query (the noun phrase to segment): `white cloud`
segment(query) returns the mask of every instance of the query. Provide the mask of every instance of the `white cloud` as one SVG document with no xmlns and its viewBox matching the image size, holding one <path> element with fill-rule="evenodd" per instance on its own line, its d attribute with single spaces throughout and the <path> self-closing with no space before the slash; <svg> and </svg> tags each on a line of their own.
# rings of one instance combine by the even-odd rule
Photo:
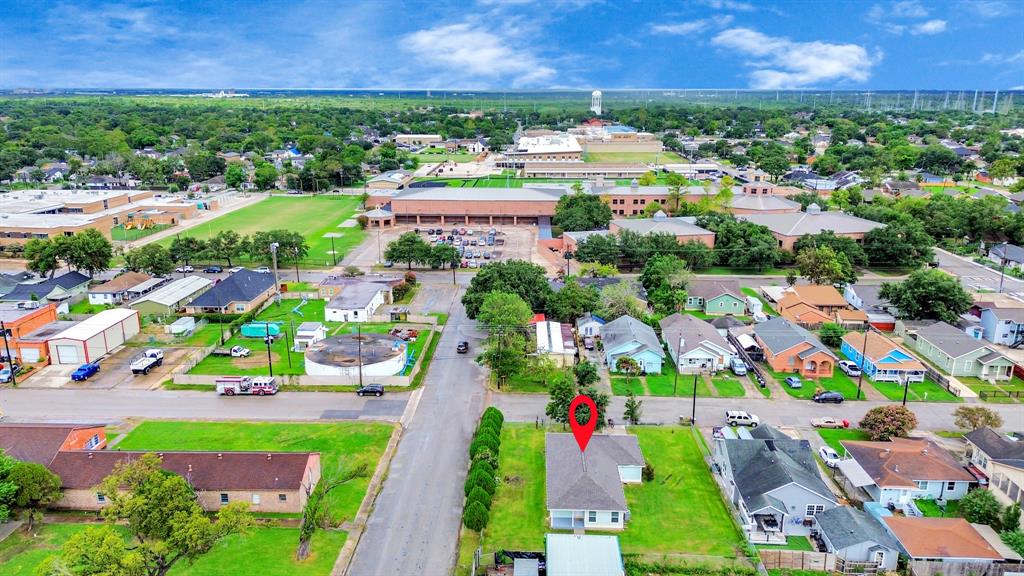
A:
<svg viewBox="0 0 1024 576">
<path fill-rule="evenodd" d="M 1003 64 L 1019 64 L 1024 63 L 1024 49 L 1011 54 L 1000 54 L 984 53 L 980 60 L 980 63 L 1000 65 Z"/>
<path fill-rule="evenodd" d="M 932 35 L 941 33 L 945 31 L 947 27 L 947 23 L 945 20 L 937 19 L 933 19 L 914 25 L 910 33 L 917 35 Z"/>
<path fill-rule="evenodd" d="M 701 0 L 701 3 L 713 9 L 722 10 L 728 10 L 744 12 L 749 12 L 754 11 L 757 9 L 755 5 L 750 3 L 737 0 Z"/>
<path fill-rule="evenodd" d="M 890 7 L 889 13 L 892 17 L 901 18 L 924 18 L 928 16 L 929 12 L 917 0 L 905 0 L 893 3 Z"/>
<path fill-rule="evenodd" d="M 650 27 L 651 32 L 657 34 L 680 35 L 685 35 L 703 31 L 713 27 L 724 27 L 730 24 L 735 18 L 731 15 L 717 15 L 708 18 L 691 21 L 665 24 L 651 24 Z"/>
<path fill-rule="evenodd" d="M 720 32 L 711 43 L 754 58 L 746 64 L 754 69 L 750 74 L 750 86 L 756 89 L 772 89 L 795 88 L 819 85 L 823 83 L 863 82 L 870 78 L 872 67 L 882 58 L 880 53 L 872 57 L 864 47 L 854 44 L 836 44 L 818 41 L 800 42 L 781 37 L 773 37 L 748 28 L 734 28 Z"/>
<path fill-rule="evenodd" d="M 435 80 L 459 87 L 486 87 L 501 83 L 508 82 L 514 87 L 542 86 L 550 83 L 556 74 L 556 70 L 522 44 L 514 45 L 505 37 L 467 22 L 439 26 L 414 32 L 405 36 L 400 44 L 404 49 L 412 54 L 418 63 L 435 71 Z"/>
<path fill-rule="evenodd" d="M 92 6 L 84 6 L 76 4 L 60 4 L 47 12 L 47 21 L 50 29 L 62 34 L 67 40 L 93 42 L 143 42 L 178 36 L 182 32 L 164 14 L 146 6 L 137 6 L 119 3 L 109 3 Z"/>
<path fill-rule="evenodd" d="M 994 18 L 1009 15 L 1013 12 L 1009 2 L 1002 0 L 962 0 L 960 4 L 975 16 L 982 18 Z"/>
</svg>

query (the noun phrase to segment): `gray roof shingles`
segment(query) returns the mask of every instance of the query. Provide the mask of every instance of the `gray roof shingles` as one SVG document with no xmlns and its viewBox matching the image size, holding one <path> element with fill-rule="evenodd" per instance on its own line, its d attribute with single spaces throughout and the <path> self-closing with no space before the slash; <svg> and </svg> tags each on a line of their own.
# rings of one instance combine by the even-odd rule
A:
<svg viewBox="0 0 1024 576">
<path fill-rule="evenodd" d="M 188 306 L 197 307 L 223 307 L 228 305 L 232 302 L 247 302 L 256 298 L 274 285 L 274 275 L 261 273 L 245 269 L 232 274 L 191 302 Z"/>
<path fill-rule="evenodd" d="M 847 506 L 840 506 L 815 515 L 815 518 L 819 528 L 828 539 L 834 550 L 838 551 L 864 543 L 874 543 L 895 550 L 899 549 L 898 543 L 892 538 L 879 522 L 863 511 Z"/>
<path fill-rule="evenodd" d="M 636 435 L 596 435 L 591 438 L 585 453 L 581 453 L 573 435 L 562 433 L 548 433 L 545 440 L 546 480 L 546 501 L 548 509 L 569 510 L 595 510 L 622 511 L 628 509 L 618 469 L 620 465 L 644 466 L 644 461 Z"/>
<path fill-rule="evenodd" d="M 807 347 L 801 354 L 810 353 L 821 351 L 836 358 L 834 353 L 807 330 L 780 317 L 775 317 L 765 322 L 755 325 L 754 332 L 771 352 L 778 353 L 789 349 L 802 343 L 806 343 Z"/>
<path fill-rule="evenodd" d="M 748 511 L 752 512 L 771 504 L 768 493 L 787 485 L 794 483 L 821 496 L 835 501 L 835 497 L 820 477 L 809 443 L 805 440 L 775 438 L 767 439 L 748 439 L 725 440 L 726 450 L 737 488 L 746 502 Z"/>
<path fill-rule="evenodd" d="M 606 350 L 613 350 L 633 341 L 639 344 L 633 353 L 641 352 L 645 348 L 663 358 L 665 354 L 654 330 L 646 324 L 630 316 L 622 316 L 613 321 L 609 322 L 601 327 L 601 338 Z"/>
</svg>

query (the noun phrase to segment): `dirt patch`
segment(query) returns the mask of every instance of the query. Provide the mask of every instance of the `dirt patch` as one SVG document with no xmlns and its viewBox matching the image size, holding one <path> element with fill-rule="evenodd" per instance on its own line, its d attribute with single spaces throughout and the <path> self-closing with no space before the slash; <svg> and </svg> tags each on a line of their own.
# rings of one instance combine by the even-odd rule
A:
<svg viewBox="0 0 1024 576">
<path fill-rule="evenodd" d="M 249 357 L 232 359 L 232 365 L 241 369 L 250 369 L 262 367 L 267 365 L 267 355 L 265 351 L 254 351 Z M 282 356 L 276 352 L 271 352 L 270 356 L 273 363 L 277 364 L 282 360 Z"/>
</svg>

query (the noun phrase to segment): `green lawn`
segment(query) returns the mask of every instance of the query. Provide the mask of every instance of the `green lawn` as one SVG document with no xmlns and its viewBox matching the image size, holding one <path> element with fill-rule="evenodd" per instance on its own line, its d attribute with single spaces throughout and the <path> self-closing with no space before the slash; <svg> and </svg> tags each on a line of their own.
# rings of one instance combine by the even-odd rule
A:
<svg viewBox="0 0 1024 576">
<path fill-rule="evenodd" d="M 655 478 L 652 482 L 624 487 L 632 518 L 619 536 L 623 552 L 647 554 L 676 553 L 728 557 L 735 557 L 742 542 L 715 484 L 708 471 L 694 437 L 688 428 L 666 427 L 648 428 L 634 428 L 645 458 L 655 469 Z M 522 424 L 506 424 L 501 433 L 502 445 L 499 474 L 503 479 L 496 493 L 485 535 L 485 554 L 500 549 L 541 549 L 544 534 L 548 532 L 545 493 L 544 430 Z"/>
<path fill-rule="evenodd" d="M 1010 381 L 1000 381 L 995 384 L 991 384 L 988 382 L 976 377 L 964 377 L 958 376 L 957 379 L 976 393 L 987 392 L 998 393 L 1014 391 L 1024 396 L 1024 380 L 1014 375 Z M 1011 403 L 1024 402 L 1024 397 L 1013 398 L 1006 396 L 992 396 L 982 399 L 987 402 L 998 403 Z"/>
<path fill-rule="evenodd" d="M 869 440 L 868 434 L 859 429 L 853 428 L 847 429 L 818 429 L 817 432 L 826 444 L 841 454 L 846 452 L 841 444 L 842 440 Z"/>
<path fill-rule="evenodd" d="M 334 240 L 338 261 L 351 249 L 361 243 L 367 234 L 357 226 L 343 228 L 338 226 L 342 222 L 354 216 L 360 200 L 353 196 L 325 196 L 297 197 L 277 196 L 268 198 L 192 228 L 183 231 L 179 234 L 207 240 L 221 230 L 233 230 L 242 235 L 250 235 L 256 232 L 277 229 L 286 229 L 302 233 L 306 238 L 310 249 L 305 264 L 313 266 L 328 266 L 332 264 L 330 239 L 323 236 L 330 232 L 343 234 Z M 160 245 L 169 246 L 173 236 L 160 241 Z M 282 280 L 287 274 L 287 270 L 281 269 Z"/>
<path fill-rule="evenodd" d="M 300 564 L 293 559 L 298 537 L 298 528 L 257 527 L 244 534 L 230 536 L 217 543 L 210 552 L 202 556 L 193 565 L 181 560 L 168 574 L 175 576 L 213 576 L 228 573 L 280 576 L 329 576 L 338 553 L 348 536 L 343 530 L 318 531 L 313 538 L 311 557 Z M 89 528 L 90 524 L 48 524 L 42 527 L 34 538 L 20 531 L 0 543 L 0 576 L 32 576 L 36 567 L 47 558 L 56 555 L 61 545 L 73 535 Z"/>
<path fill-rule="evenodd" d="M 785 550 L 808 551 L 816 551 L 808 538 L 803 536 L 789 536 L 787 539 L 787 544 L 783 546 L 763 545 L 757 545 L 756 548 L 768 550 Z"/>
<path fill-rule="evenodd" d="M 928 499 L 918 499 L 913 502 L 925 517 L 942 517 L 953 518 L 960 517 L 960 501 L 956 500 L 947 501 L 944 512 L 934 500 Z"/>
<path fill-rule="evenodd" d="M 780 386 L 792 397 L 809 400 L 813 398 L 816 388 L 820 387 L 827 391 L 836 391 L 842 393 L 846 401 L 857 401 L 857 382 L 844 374 L 841 370 L 835 369 L 831 377 L 818 379 L 817 381 L 794 374 L 773 372 L 767 364 L 762 363 L 761 368 L 776 379 Z M 792 388 L 785 383 L 786 378 L 794 375 L 799 377 L 803 388 L 796 389 Z"/>
<path fill-rule="evenodd" d="M 208 323 L 192 333 L 184 342 L 189 346 L 203 347 L 211 345 L 215 343 L 219 343 L 222 335 L 227 328 L 227 325 L 218 323 Z"/>
<path fill-rule="evenodd" d="M 662 163 L 686 163 L 687 161 L 676 153 L 671 151 L 663 151 L 659 153 L 651 152 L 611 152 L 587 153 L 584 159 L 586 162 L 601 163 L 642 163 L 646 164 L 655 162 Z"/>
<path fill-rule="evenodd" d="M 907 401 L 952 402 L 963 402 L 961 399 L 933 381 L 927 379 L 923 382 L 910 383 L 907 393 Z M 904 387 L 895 382 L 878 382 L 871 380 L 865 375 L 865 379 L 871 382 L 872 386 L 884 395 L 887 399 L 895 401 L 903 401 Z"/>
<path fill-rule="evenodd" d="M 754 297 L 762 303 L 762 312 L 768 315 L 775 316 L 777 314 L 773 307 L 752 288 L 746 287 L 740 289 L 745 295 Z"/>
<path fill-rule="evenodd" d="M 160 224 L 144 229 L 140 229 L 134 228 L 127 231 L 123 225 L 114 226 L 111 230 L 111 238 L 115 241 L 133 241 L 150 235 L 170 227 L 170 224 Z"/>
<path fill-rule="evenodd" d="M 610 378 L 613 395 L 620 396 L 628 396 L 630 392 L 638 396 L 646 395 L 646 390 L 641 378 L 635 377 L 612 377 Z"/>
<path fill-rule="evenodd" d="M 828 576 L 829 572 L 809 570 L 787 569 L 773 569 L 768 571 L 769 576 Z"/>
<path fill-rule="evenodd" d="M 69 314 L 95 314 L 101 311 L 113 308 L 109 305 L 96 305 L 90 304 L 88 299 L 84 299 L 69 307 Z"/>
<path fill-rule="evenodd" d="M 712 384 L 720 397 L 741 397 L 745 396 L 745 390 L 741 381 L 736 377 L 723 372 L 722 374 L 712 378 Z"/>
<path fill-rule="evenodd" d="M 147 421 L 132 430 L 116 447 L 126 450 L 266 451 L 309 451 L 320 452 L 323 475 L 333 474 L 341 468 L 365 463 L 368 467 L 367 475 L 337 488 L 329 494 L 330 510 L 336 519 L 350 519 L 354 517 L 365 494 L 373 471 L 384 451 L 393 429 L 390 425 L 362 422 L 354 423 L 306 424 L 276 423 Z"/>
<path fill-rule="evenodd" d="M 435 163 L 449 160 L 460 163 L 473 161 L 477 156 L 473 154 L 464 152 L 453 153 L 449 153 L 441 149 L 427 149 L 411 156 L 417 158 L 422 163 Z"/>
<path fill-rule="evenodd" d="M 513 393 L 539 393 L 546 394 L 548 391 L 548 385 L 552 380 L 544 374 L 528 370 L 524 373 L 517 374 L 507 379 L 501 390 L 502 392 Z"/>
<path fill-rule="evenodd" d="M 772 276 L 785 276 L 789 270 L 788 269 L 774 268 L 761 269 L 749 268 L 713 267 L 697 271 L 697 275 L 720 275 L 733 276 L 738 274 L 747 275 Z"/>
</svg>

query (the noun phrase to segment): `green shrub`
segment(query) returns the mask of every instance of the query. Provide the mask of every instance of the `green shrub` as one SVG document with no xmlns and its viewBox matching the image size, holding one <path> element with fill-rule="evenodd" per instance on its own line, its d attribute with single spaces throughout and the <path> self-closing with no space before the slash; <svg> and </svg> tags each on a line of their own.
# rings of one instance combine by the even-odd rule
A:
<svg viewBox="0 0 1024 576">
<path fill-rule="evenodd" d="M 497 470 L 499 462 L 497 454 L 489 449 L 484 449 L 479 451 L 471 458 L 474 465 L 478 463 L 487 463 L 493 470 Z"/>
<path fill-rule="evenodd" d="M 480 487 L 492 496 L 496 488 L 496 484 L 493 475 L 488 474 L 482 470 L 476 470 L 468 475 L 464 487 L 464 493 L 467 497 L 475 487 Z"/>
<path fill-rule="evenodd" d="M 496 417 L 498 420 L 499 424 L 503 424 L 504 420 L 504 416 L 502 412 L 498 409 L 492 406 L 486 409 L 483 413 L 483 417 L 487 418 Z"/>
<path fill-rule="evenodd" d="M 487 437 L 474 439 L 471 444 L 469 453 L 471 458 L 475 457 L 481 450 L 488 450 L 493 453 L 498 453 L 498 448 L 497 444 L 493 442 L 493 436 L 487 435 Z"/>
<path fill-rule="evenodd" d="M 474 502 L 480 502 L 488 511 L 491 506 L 492 496 L 486 492 L 481 486 L 475 486 L 470 493 L 467 499 L 467 506 Z"/>
<path fill-rule="evenodd" d="M 475 437 L 479 437 L 483 433 L 488 433 L 500 438 L 501 425 L 492 420 L 488 420 L 486 421 L 481 421 L 480 425 L 475 433 Z"/>
<path fill-rule="evenodd" d="M 645 482 L 650 482 L 654 480 L 655 476 L 655 471 L 653 466 L 649 463 L 645 463 L 645 464 L 642 470 L 642 480 Z"/>
<path fill-rule="evenodd" d="M 463 522 L 466 527 L 470 529 L 478 532 L 484 529 L 489 521 L 489 517 L 488 510 L 479 502 L 472 502 L 466 506 L 463 516 Z"/>
<path fill-rule="evenodd" d="M 496 473 L 496 469 L 491 463 L 487 461 L 480 460 L 478 461 L 474 461 L 470 468 L 469 473 L 471 474 L 477 470 L 481 470 L 490 477 L 495 477 Z"/>
</svg>

